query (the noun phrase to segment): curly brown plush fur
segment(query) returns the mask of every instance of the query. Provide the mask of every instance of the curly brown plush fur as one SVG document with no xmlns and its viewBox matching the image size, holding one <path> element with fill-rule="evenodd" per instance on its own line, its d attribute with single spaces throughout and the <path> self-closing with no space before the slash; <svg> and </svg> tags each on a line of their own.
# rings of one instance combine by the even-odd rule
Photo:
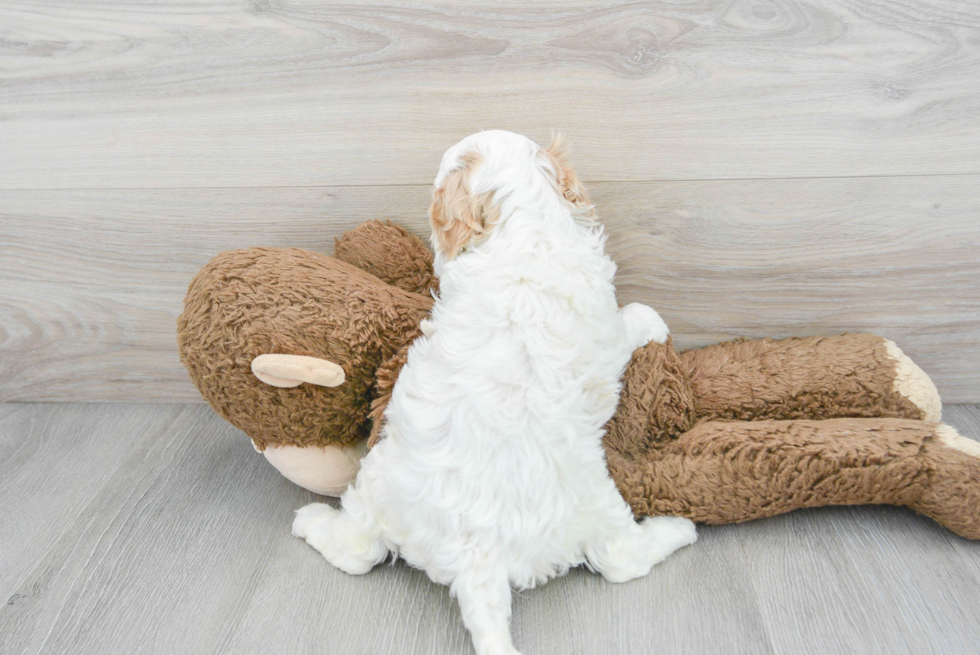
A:
<svg viewBox="0 0 980 655">
<path fill-rule="evenodd" d="M 925 411 L 895 389 L 897 360 L 889 355 L 885 339 L 871 334 L 844 334 L 839 336 L 735 341 L 686 352 L 681 355 L 690 377 L 699 417 L 750 421 L 766 419 L 800 419 L 832 417 L 898 417 L 924 419 Z"/>
<path fill-rule="evenodd" d="M 421 239 L 391 222 L 370 221 L 353 230 L 348 231 L 335 241 L 335 257 L 367 272 L 387 283 L 406 291 L 429 296 L 431 291 L 438 291 L 439 281 L 433 272 L 433 254 Z"/>
<path fill-rule="evenodd" d="M 907 505 L 966 537 L 980 539 L 980 444 L 960 437 L 951 427 L 919 419 L 938 420 L 941 405 L 929 379 L 891 343 L 874 335 L 850 334 L 831 337 L 729 342 L 678 355 L 670 341 L 638 349 L 627 369 L 619 409 L 607 427 L 605 442 L 610 473 L 637 515 L 680 514 L 705 523 L 729 523 L 770 516 L 800 507 L 868 503 Z M 431 254 L 420 240 L 391 225 L 371 222 L 345 234 L 337 243 L 337 256 L 373 273 L 312 253 L 255 249 L 219 255 L 193 280 L 179 327 L 182 359 L 202 393 L 220 413 L 248 433 L 261 448 L 271 444 L 328 445 L 376 435 L 385 406 L 418 325 L 432 305 L 426 294 L 436 283 L 431 274 Z M 303 385 L 289 390 L 259 384 L 248 368 L 253 356 L 272 352 L 318 356 L 342 364 L 348 381 L 336 390 Z"/>
<path fill-rule="evenodd" d="M 254 248 L 221 253 L 209 262 L 192 280 L 178 324 L 178 346 L 181 359 L 204 398 L 224 418 L 248 434 L 260 451 L 270 444 L 302 446 L 351 443 L 367 437 L 370 431 L 369 413 L 377 372 L 383 363 L 418 336 L 419 323 L 430 311 L 432 299 L 385 284 L 370 274 L 331 257 L 297 249 Z M 330 388 L 306 384 L 293 388 L 276 388 L 261 383 L 251 372 L 251 360 L 264 353 L 281 353 L 324 358 L 342 365 L 347 380 L 341 386 Z"/>
<path fill-rule="evenodd" d="M 876 336 L 849 334 L 819 339 L 795 339 L 734 342 L 678 355 L 670 344 L 650 344 L 635 353 L 628 369 L 618 411 L 608 426 L 604 441 L 611 475 L 637 515 L 682 515 L 707 524 L 726 524 L 771 516 L 804 507 L 858 504 L 906 505 L 968 538 L 980 539 L 980 445 L 957 435 L 950 426 L 918 420 L 924 412 L 885 384 L 895 360 L 881 358 L 879 371 L 836 369 L 856 354 L 876 349 L 884 340 Z M 797 376 L 797 384 L 807 386 L 806 405 L 815 413 L 801 419 L 800 387 L 786 383 L 778 373 L 780 366 L 794 366 L 794 376 L 805 372 L 814 382 L 808 386 Z M 714 370 L 709 402 L 698 394 L 698 365 Z M 878 404 L 884 418 L 830 418 L 866 416 Z M 737 414 L 759 419 L 744 421 L 716 419 Z M 769 375 L 760 374 L 759 362 L 765 362 Z M 757 403 L 759 397 L 768 398 L 772 404 Z"/>
</svg>

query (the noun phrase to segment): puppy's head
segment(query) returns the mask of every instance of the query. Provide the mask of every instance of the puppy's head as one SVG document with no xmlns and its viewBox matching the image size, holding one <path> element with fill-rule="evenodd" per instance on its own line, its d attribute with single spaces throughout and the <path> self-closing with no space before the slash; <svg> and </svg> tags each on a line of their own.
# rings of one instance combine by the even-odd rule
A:
<svg viewBox="0 0 980 655">
<path fill-rule="evenodd" d="M 507 197 L 520 197 L 524 192 L 531 195 L 549 189 L 574 216 L 586 215 L 590 217 L 592 208 L 587 192 L 570 164 L 560 133 L 545 150 L 526 137 L 506 131 L 493 130 L 477 133 L 464 139 L 445 153 L 436 179 L 433 199 L 429 212 L 433 247 L 439 260 L 451 260 L 470 245 L 487 236 L 500 221 L 502 201 Z"/>
</svg>

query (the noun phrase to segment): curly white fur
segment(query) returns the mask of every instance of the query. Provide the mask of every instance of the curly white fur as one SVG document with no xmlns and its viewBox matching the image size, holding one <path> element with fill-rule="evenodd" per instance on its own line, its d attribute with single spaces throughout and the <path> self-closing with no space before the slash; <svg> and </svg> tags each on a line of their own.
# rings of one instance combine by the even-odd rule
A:
<svg viewBox="0 0 980 655">
<path fill-rule="evenodd" d="M 642 576 L 673 551 L 696 540 L 694 525 L 685 518 L 649 518 L 638 524 L 608 475 L 601 442 L 604 426 L 617 408 L 622 374 L 633 350 L 653 339 L 666 340 L 667 328 L 654 310 L 637 304 L 618 309 L 613 286 L 614 264 L 604 253 L 602 230 L 563 196 L 554 158 L 525 137 L 497 130 L 472 135 L 447 151 L 435 182 L 438 190 L 452 172 L 470 164 L 465 190 L 474 197 L 490 193 L 498 216 L 474 228 L 472 236 L 455 257 L 434 238 L 441 291 L 423 335 L 412 346 L 385 414 L 385 437 L 364 459 L 356 481 L 342 496 L 342 512 L 318 503 L 299 510 L 292 531 L 318 549 L 334 565 L 351 574 L 365 573 L 393 552 L 452 590 L 479 654 L 515 653 L 509 631 L 511 587 L 530 588 L 583 563 L 615 583 Z"/>
</svg>

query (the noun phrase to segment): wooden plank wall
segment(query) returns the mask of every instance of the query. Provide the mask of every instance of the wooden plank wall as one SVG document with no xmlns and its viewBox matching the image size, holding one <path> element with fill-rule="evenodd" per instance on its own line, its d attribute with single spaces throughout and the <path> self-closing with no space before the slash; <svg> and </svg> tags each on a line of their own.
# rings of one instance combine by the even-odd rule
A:
<svg viewBox="0 0 980 655">
<path fill-rule="evenodd" d="M 429 187 L 444 149 L 473 130 L 495 127 L 519 131 L 544 142 L 553 129 L 570 134 L 576 161 L 610 233 L 610 250 L 620 263 L 621 300 L 649 302 L 664 314 L 681 348 L 732 338 L 870 330 L 893 338 L 934 377 L 946 402 L 980 402 L 980 5 L 970 0 L 696 0 L 689 2 L 404 3 L 295 1 L 45 2 L 0 0 L 0 400 L 192 401 L 199 398 L 176 359 L 174 329 L 184 290 L 193 273 L 220 249 L 253 245 L 297 246 L 330 252 L 334 236 L 368 218 L 390 218 L 424 234 Z"/>
</svg>

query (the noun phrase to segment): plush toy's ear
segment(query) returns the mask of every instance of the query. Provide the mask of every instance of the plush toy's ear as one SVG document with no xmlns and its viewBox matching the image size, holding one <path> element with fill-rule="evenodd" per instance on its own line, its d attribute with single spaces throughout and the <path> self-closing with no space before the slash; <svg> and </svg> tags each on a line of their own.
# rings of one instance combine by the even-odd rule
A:
<svg viewBox="0 0 980 655">
<path fill-rule="evenodd" d="M 571 165 L 568 148 L 563 134 L 559 133 L 553 137 L 550 146 L 541 152 L 549 161 L 554 171 L 556 186 L 572 209 L 583 210 L 586 214 L 592 215 L 592 204 L 585 188 Z"/>
<path fill-rule="evenodd" d="M 438 280 L 433 271 L 433 253 L 430 247 L 417 236 L 390 222 L 372 220 L 364 223 L 344 233 L 340 238 L 335 240 L 334 257 L 369 273 L 387 283 L 404 290 L 429 296 L 432 289 L 438 291 Z"/>
<path fill-rule="evenodd" d="M 473 195 L 470 185 L 470 176 L 483 160 L 481 154 L 474 152 L 468 152 L 459 159 L 460 167 L 449 172 L 445 177 L 441 186 L 435 190 L 433 200 L 429 210 L 433 247 L 448 260 L 454 257 L 473 241 L 486 233 L 499 218 L 499 208 L 493 204 L 493 191 Z"/>
<path fill-rule="evenodd" d="M 303 382 L 326 387 L 337 387 L 345 382 L 345 373 L 342 367 L 328 360 L 306 356 L 282 354 L 262 354 L 252 359 L 251 368 L 254 375 L 261 381 L 272 386 L 283 388 L 290 388 L 298 386 Z"/>
</svg>

